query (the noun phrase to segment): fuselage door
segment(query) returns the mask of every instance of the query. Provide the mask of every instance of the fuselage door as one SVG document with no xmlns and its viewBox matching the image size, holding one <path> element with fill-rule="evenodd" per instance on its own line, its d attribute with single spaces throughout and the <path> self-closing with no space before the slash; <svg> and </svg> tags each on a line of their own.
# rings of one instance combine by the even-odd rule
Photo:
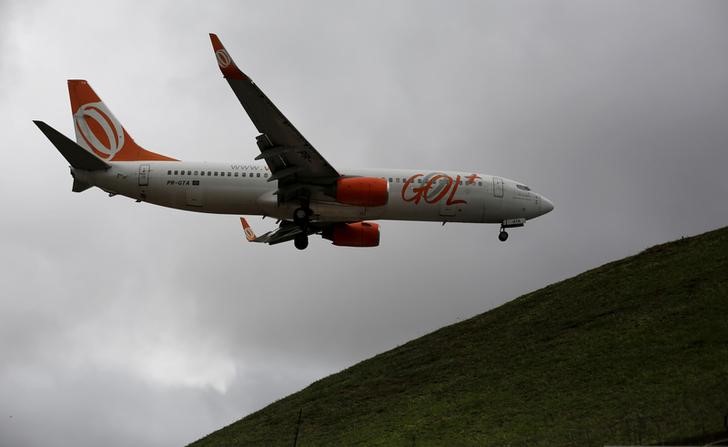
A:
<svg viewBox="0 0 728 447">
<path fill-rule="evenodd" d="M 502 178 L 497 177 L 493 177 L 493 193 L 494 197 L 502 198 L 504 194 L 504 183 Z"/>
<path fill-rule="evenodd" d="M 149 184 L 149 179 L 150 165 L 148 164 L 142 164 L 139 168 L 139 175 L 138 180 L 139 186 L 148 186 Z"/>
</svg>

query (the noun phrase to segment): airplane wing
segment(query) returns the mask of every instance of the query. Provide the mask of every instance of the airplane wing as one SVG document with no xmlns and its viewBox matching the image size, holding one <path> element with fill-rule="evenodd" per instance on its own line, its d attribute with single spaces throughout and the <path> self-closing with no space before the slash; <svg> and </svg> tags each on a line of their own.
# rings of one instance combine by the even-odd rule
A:
<svg viewBox="0 0 728 447">
<path fill-rule="evenodd" d="M 293 198 L 306 185 L 330 185 L 339 177 L 339 173 L 332 167 L 255 84 L 255 83 L 238 68 L 216 35 L 210 34 L 218 65 L 224 77 L 228 82 L 255 126 L 261 134 L 256 139 L 262 153 L 255 160 L 264 159 L 273 174 L 267 181 L 278 181 L 279 188 L 278 195 L 279 201 Z"/>
<path fill-rule="evenodd" d="M 272 245 L 292 240 L 298 235 L 304 233 L 304 230 L 298 225 L 289 221 L 282 221 L 280 224 L 278 229 L 268 232 L 260 236 L 256 236 L 252 229 L 245 218 L 241 217 L 240 220 L 245 234 L 248 241 L 252 242 L 265 243 Z M 309 226 L 306 234 L 313 234 L 320 230 L 320 229 L 315 226 Z"/>
</svg>

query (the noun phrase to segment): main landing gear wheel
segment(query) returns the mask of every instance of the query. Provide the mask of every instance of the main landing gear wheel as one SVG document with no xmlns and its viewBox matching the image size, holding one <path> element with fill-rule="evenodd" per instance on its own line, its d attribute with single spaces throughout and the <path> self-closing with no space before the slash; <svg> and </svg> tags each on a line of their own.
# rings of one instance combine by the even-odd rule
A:
<svg viewBox="0 0 728 447">
<path fill-rule="evenodd" d="M 508 234 L 505 230 L 501 229 L 500 234 L 499 232 L 498 238 L 500 241 L 505 242 L 508 238 L 509 235 Z"/>
<path fill-rule="evenodd" d="M 305 234 L 298 234 L 294 239 L 294 244 L 297 249 L 302 250 L 306 249 L 308 245 L 308 236 Z"/>
</svg>

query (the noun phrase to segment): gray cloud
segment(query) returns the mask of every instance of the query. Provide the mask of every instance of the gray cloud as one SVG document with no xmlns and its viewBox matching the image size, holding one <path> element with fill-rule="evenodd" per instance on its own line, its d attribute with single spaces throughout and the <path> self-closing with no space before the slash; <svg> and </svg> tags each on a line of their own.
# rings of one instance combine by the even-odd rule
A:
<svg viewBox="0 0 728 447">
<path fill-rule="evenodd" d="M 530 290 L 668 239 L 725 225 L 728 212 L 721 199 L 728 191 L 723 171 L 728 162 L 728 7 L 721 1 L 495 2 L 242 3 L 229 1 L 202 6 L 194 2 L 127 3 L 0 3 L 0 76 L 4 137 L 0 194 L 6 211 L 0 221 L 0 358 L 0 445 L 182 445 L 332 372 L 442 326 L 479 313 Z M 555 201 L 557 210 L 514 232 L 506 245 L 496 241 L 497 226 L 382 222 L 382 246 L 372 250 L 338 249 L 316 240 L 304 254 L 289 246 L 261 247 L 245 243 L 234 216 L 196 215 L 108 197 L 98 190 L 72 195 L 66 164 L 30 122 L 40 117 L 72 136 L 65 79 L 86 78 L 142 145 L 183 159 L 249 161 L 256 155 L 255 130 L 218 72 L 206 34 L 217 31 L 238 63 L 335 166 L 469 169 L 523 180 Z M 258 231 L 274 226 L 270 220 L 251 219 Z"/>
</svg>

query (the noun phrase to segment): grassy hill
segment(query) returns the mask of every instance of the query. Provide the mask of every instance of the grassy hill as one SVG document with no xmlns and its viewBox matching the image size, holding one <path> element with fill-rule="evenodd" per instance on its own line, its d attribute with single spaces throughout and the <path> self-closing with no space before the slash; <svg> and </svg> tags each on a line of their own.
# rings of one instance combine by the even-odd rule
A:
<svg viewBox="0 0 728 447">
<path fill-rule="evenodd" d="M 196 446 L 292 446 L 298 414 L 302 408 L 298 445 L 390 445 L 394 446 L 461 445 L 562 445 L 643 444 L 718 439 L 724 431 L 724 417 L 728 410 L 728 228 L 656 246 L 637 255 L 611 263 L 521 297 L 481 315 L 441 329 L 319 381 L 192 444 Z"/>
</svg>

